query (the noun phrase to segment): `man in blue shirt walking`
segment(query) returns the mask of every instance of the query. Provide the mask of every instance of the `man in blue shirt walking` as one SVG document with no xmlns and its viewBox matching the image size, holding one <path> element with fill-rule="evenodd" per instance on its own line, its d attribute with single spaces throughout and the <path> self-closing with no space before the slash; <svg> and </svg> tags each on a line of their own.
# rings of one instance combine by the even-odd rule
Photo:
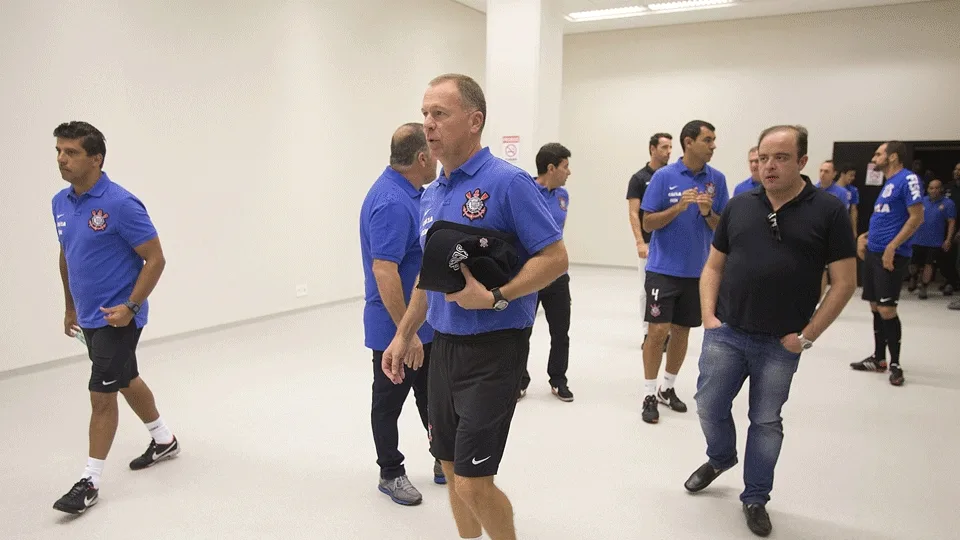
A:
<svg viewBox="0 0 960 540">
<path fill-rule="evenodd" d="M 572 402 L 574 398 L 569 388 L 566 373 L 568 368 L 570 343 L 569 334 L 571 311 L 570 279 L 569 274 L 565 273 L 555 281 L 538 293 L 538 304 L 543 306 L 550 333 L 551 341 L 547 370 L 552 393 L 564 402 Z M 548 143 L 539 150 L 535 158 L 538 176 L 535 178 L 548 209 L 561 231 L 564 229 L 570 200 L 569 194 L 564 186 L 570 174 L 569 163 L 571 151 L 559 143 Z M 521 384 L 520 398 L 524 397 L 530 382 L 529 370 L 525 370 Z"/>
<path fill-rule="evenodd" d="M 405 378 L 404 366 L 415 364 L 424 352 L 415 334 L 425 319 L 435 330 L 430 362 L 429 405 L 431 452 L 441 463 L 448 482 L 451 509 L 461 538 L 479 539 L 485 529 L 493 540 L 515 540 L 512 503 L 493 481 L 503 457 L 529 351 L 529 339 L 535 315 L 538 292 L 560 277 L 568 268 L 567 255 L 560 230 L 546 206 L 536 183 L 526 172 L 498 158 L 480 144 L 486 117 L 486 102 L 482 89 L 471 77 L 449 73 L 430 81 L 421 105 L 428 145 L 443 167 L 440 177 L 425 190 L 421 202 L 421 247 L 432 224 L 440 221 L 497 231 L 515 237 L 520 269 L 506 285 L 488 290 L 470 272 L 466 264 L 459 265 L 466 284 L 460 291 L 446 294 L 416 289 L 395 337 L 383 355 L 383 371 L 397 385 Z"/>
<path fill-rule="evenodd" d="M 748 151 L 748 163 L 751 176 L 736 186 L 733 193 L 733 197 L 742 193 L 750 191 L 762 185 L 759 169 L 758 147 L 755 146 Z"/>
<path fill-rule="evenodd" d="M 105 138 L 97 128 L 85 122 L 68 122 L 55 128 L 57 160 L 61 177 L 71 185 L 53 197 L 52 208 L 60 245 L 60 269 L 65 299 L 64 331 L 67 336 L 83 338 L 92 364 L 89 386 L 92 410 L 89 432 L 89 458 L 80 480 L 53 505 L 56 510 L 79 515 L 98 502 L 101 475 L 118 426 L 117 392 L 122 394 L 130 407 L 144 423 L 152 438 L 146 452 L 128 464 L 132 470 L 143 470 L 180 453 L 179 443 L 160 417 L 152 392 L 139 375 L 136 350 L 142 330 L 148 322 L 148 297 L 157 284 L 166 263 L 158 235 L 143 203 L 127 190 L 112 181 L 102 169 L 106 152 Z"/>
<path fill-rule="evenodd" d="M 928 299 L 928 285 L 933 280 L 934 265 L 939 263 L 945 278 L 950 279 L 949 267 L 952 262 L 948 260 L 956 223 L 956 208 L 953 201 L 945 197 L 942 181 L 935 178 L 929 182 L 927 189 L 928 195 L 923 198 L 924 220 L 913 239 L 913 264 L 917 266 L 920 273 L 920 283 L 918 295 L 920 299 Z M 946 287 L 951 287 L 950 293 L 952 293 L 951 283 L 947 283 Z"/>
<path fill-rule="evenodd" d="M 900 358 L 902 327 L 897 311 L 900 292 L 910 261 L 913 235 L 924 220 L 920 181 L 916 174 L 904 168 L 902 160 L 908 150 L 902 142 L 890 141 L 879 146 L 872 160 L 876 168 L 883 172 L 886 181 L 875 203 L 867 232 L 858 237 L 858 255 L 862 260 L 862 298 L 871 304 L 875 342 L 875 353 L 862 361 L 851 363 L 852 368 L 859 371 L 887 372 L 886 349 L 890 350 L 890 384 L 900 386 L 904 381 Z"/>
<path fill-rule="evenodd" d="M 646 191 L 641 206 L 644 211 L 643 226 L 652 233 L 645 286 L 647 297 L 645 320 L 649 323 L 648 342 L 643 349 L 645 385 L 642 419 L 648 423 L 658 423 L 658 401 L 678 412 L 686 412 L 687 407 L 676 395 L 674 384 L 686 352 L 690 328 L 701 326 L 699 278 L 707 258 L 719 216 L 729 199 L 725 176 L 708 165 L 716 147 L 715 127 L 705 121 L 695 120 L 685 125 L 680 135 L 683 158 L 657 171 Z M 669 333 L 671 337 L 667 352 L 667 363 L 662 386 L 658 388 L 657 379 L 662 359 L 662 349 Z"/>
<path fill-rule="evenodd" d="M 411 387 L 424 429 L 429 429 L 427 387 L 430 351 L 433 329 L 425 323 L 417 333 L 424 350 L 422 364 L 409 366 L 411 371 L 401 384 L 394 385 L 381 369 L 383 354 L 396 332 L 396 326 L 405 314 L 422 260 L 422 253 L 419 238 L 419 207 L 423 186 L 428 184 L 436 177 L 437 161 L 428 148 L 422 124 L 410 123 L 399 127 L 392 137 L 390 163 L 369 190 L 361 207 L 360 218 L 361 251 L 365 282 L 365 304 L 363 316 L 366 347 L 373 351 L 373 373 L 371 422 L 380 470 L 378 489 L 400 505 L 416 505 L 422 503 L 422 495 L 410 482 L 403 464 L 404 456 L 399 450 L 398 419 Z M 442 485 L 446 479 L 437 460 L 434 466 L 434 481 Z"/>
</svg>

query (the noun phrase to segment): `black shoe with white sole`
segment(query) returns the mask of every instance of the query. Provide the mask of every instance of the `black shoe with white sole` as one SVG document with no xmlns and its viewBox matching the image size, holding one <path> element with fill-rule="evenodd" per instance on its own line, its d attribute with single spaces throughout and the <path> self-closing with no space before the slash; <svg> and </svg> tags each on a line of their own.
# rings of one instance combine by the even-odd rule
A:
<svg viewBox="0 0 960 540">
<path fill-rule="evenodd" d="M 687 412 L 688 409 L 686 404 L 681 401 L 676 395 L 675 389 L 671 388 L 667 390 L 662 390 L 662 388 L 657 391 L 656 397 L 658 401 L 668 406 L 671 410 L 682 413 Z"/>
<path fill-rule="evenodd" d="M 145 453 L 137 458 L 131 461 L 129 465 L 132 470 L 141 470 L 152 466 L 161 461 L 172 458 L 180 453 L 180 446 L 175 436 L 171 443 L 164 445 L 157 444 L 155 440 L 151 441 Z"/>
<path fill-rule="evenodd" d="M 99 496 L 99 490 L 93 484 L 90 478 L 84 478 L 79 481 L 64 495 L 54 503 L 53 508 L 66 513 L 78 515 L 83 513 L 98 502 Z"/>
<path fill-rule="evenodd" d="M 574 397 L 572 393 L 566 384 L 559 384 L 561 385 L 552 388 L 552 392 L 556 397 L 562 401 L 566 402 L 570 402 L 574 401 Z"/>
</svg>

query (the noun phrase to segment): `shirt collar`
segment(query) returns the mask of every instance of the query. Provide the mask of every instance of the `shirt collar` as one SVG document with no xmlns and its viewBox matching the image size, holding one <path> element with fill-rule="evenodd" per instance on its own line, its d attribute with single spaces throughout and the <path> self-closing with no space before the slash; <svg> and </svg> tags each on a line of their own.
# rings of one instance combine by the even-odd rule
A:
<svg viewBox="0 0 960 540">
<path fill-rule="evenodd" d="M 460 173 L 473 177 L 486 162 L 493 158 L 488 146 L 483 148 L 476 153 L 463 164 L 459 167 L 450 173 L 450 179 L 446 178 L 445 171 L 441 170 L 438 181 L 445 185 L 451 181 Z"/>
<path fill-rule="evenodd" d="M 389 178 L 403 189 L 404 192 L 408 194 L 412 198 L 418 196 L 422 193 L 423 188 L 419 189 L 415 188 L 411 182 L 399 172 L 388 165 L 384 171 L 383 175 Z"/>
<path fill-rule="evenodd" d="M 111 181 L 106 173 L 102 171 L 98 180 L 91 189 L 87 191 L 84 195 L 87 195 L 98 198 L 102 196 L 111 183 Z M 71 188 L 68 193 L 69 197 L 75 200 L 80 198 L 83 195 L 78 196 L 72 187 Z"/>
<path fill-rule="evenodd" d="M 705 164 L 703 168 L 700 172 L 696 174 L 686 166 L 681 157 L 675 163 L 679 171 L 683 174 L 688 175 L 692 178 L 696 179 L 700 176 L 708 174 L 709 164 Z"/>
<path fill-rule="evenodd" d="M 819 188 L 814 187 L 812 182 L 808 177 L 803 176 L 805 185 L 799 194 L 793 199 L 782 205 L 778 212 L 795 203 L 808 199 L 819 191 Z M 766 195 L 765 187 L 761 183 L 760 190 L 753 190 L 748 193 L 755 197 L 762 197 L 762 199 L 767 206 L 770 206 L 770 202 Z"/>
</svg>

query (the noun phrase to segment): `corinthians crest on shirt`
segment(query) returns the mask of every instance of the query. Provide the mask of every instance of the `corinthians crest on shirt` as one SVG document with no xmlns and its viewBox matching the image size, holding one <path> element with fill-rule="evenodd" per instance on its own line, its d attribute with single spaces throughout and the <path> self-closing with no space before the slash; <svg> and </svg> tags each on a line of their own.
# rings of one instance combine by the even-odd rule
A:
<svg viewBox="0 0 960 540">
<path fill-rule="evenodd" d="M 715 190 L 716 190 L 715 186 L 712 182 L 708 182 L 707 184 L 706 182 L 706 193 L 712 196 L 715 194 Z"/>
<path fill-rule="evenodd" d="M 485 201 L 489 199 L 489 194 L 478 189 L 466 193 L 466 201 L 462 207 L 462 215 L 471 221 L 483 218 L 487 211 L 487 209 Z"/>
<path fill-rule="evenodd" d="M 559 205 L 560 209 L 564 211 L 567 211 L 567 202 L 565 198 L 563 197 L 558 197 Z"/>
<path fill-rule="evenodd" d="M 93 230 L 99 232 L 105 230 L 107 227 L 107 218 L 110 216 L 101 209 L 91 211 L 91 217 L 88 221 L 88 226 Z"/>
</svg>

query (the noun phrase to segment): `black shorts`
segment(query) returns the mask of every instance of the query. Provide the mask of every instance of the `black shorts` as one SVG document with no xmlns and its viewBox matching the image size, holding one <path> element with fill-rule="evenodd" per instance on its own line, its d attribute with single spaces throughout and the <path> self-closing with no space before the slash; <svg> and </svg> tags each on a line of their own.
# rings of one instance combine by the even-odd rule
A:
<svg viewBox="0 0 960 540">
<path fill-rule="evenodd" d="M 905 256 L 895 255 L 894 260 L 894 271 L 888 271 L 883 266 L 881 253 L 867 251 L 862 266 L 862 299 L 867 301 L 874 302 L 881 306 L 893 307 L 898 305 L 900 291 L 909 266 L 910 258 Z"/>
<path fill-rule="evenodd" d="M 702 323 L 699 289 L 699 278 L 681 278 L 647 271 L 645 283 L 646 298 L 645 321 L 653 324 L 669 323 L 685 327 L 699 327 Z"/>
<path fill-rule="evenodd" d="M 914 245 L 912 248 L 913 252 L 911 260 L 911 263 L 918 266 L 930 265 L 932 266 L 937 264 L 938 258 L 938 254 L 944 253 L 940 247 L 920 246 Z"/>
<path fill-rule="evenodd" d="M 90 329 L 86 328 L 82 329 L 87 346 L 89 357 L 92 363 L 91 375 L 88 388 L 91 392 L 112 393 L 128 387 L 131 380 L 139 376 L 136 351 L 142 330 L 132 320 L 128 326 L 119 328 L 108 326 Z"/>
<path fill-rule="evenodd" d="M 531 329 L 505 330 L 469 336 L 454 336 L 437 332 L 432 345 L 430 375 L 428 379 L 428 394 L 430 451 L 436 459 L 453 462 L 456 475 L 464 477 L 483 477 L 496 475 L 502 459 L 517 402 L 522 376 L 526 369 Z"/>
</svg>

